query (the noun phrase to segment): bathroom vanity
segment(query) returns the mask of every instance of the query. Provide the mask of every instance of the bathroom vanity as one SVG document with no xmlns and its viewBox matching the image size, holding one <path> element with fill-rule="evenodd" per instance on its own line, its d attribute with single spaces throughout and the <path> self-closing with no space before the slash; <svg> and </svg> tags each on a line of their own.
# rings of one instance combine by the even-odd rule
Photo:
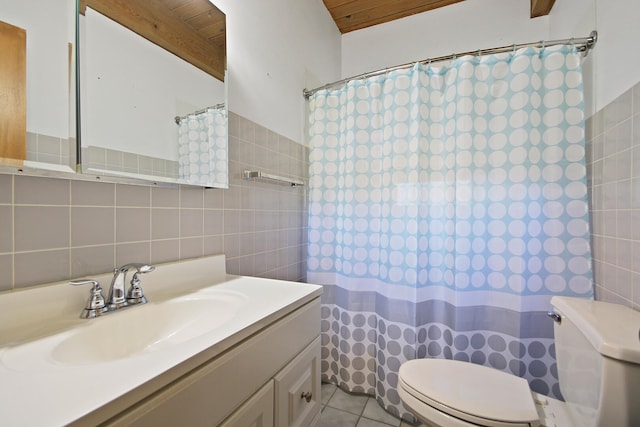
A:
<svg viewBox="0 0 640 427">
<path fill-rule="evenodd" d="M 144 276 L 142 284 L 149 303 L 93 319 L 77 318 L 86 300 L 88 290 L 61 283 L 0 295 L 0 401 L 0 418 L 5 425 L 142 426 L 314 426 L 320 415 L 320 286 L 248 277 L 231 276 L 224 273 L 224 255 L 156 266 L 156 271 Z M 102 283 L 108 283 L 112 275 L 94 277 Z"/>
</svg>

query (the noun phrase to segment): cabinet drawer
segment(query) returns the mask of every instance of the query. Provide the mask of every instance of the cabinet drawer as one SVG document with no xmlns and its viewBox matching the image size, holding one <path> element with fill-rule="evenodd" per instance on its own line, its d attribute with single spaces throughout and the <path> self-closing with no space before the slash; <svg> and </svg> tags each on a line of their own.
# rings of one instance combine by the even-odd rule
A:
<svg viewBox="0 0 640 427">
<path fill-rule="evenodd" d="M 311 426 L 315 421 L 320 409 L 321 392 L 320 377 L 320 338 L 318 337 L 302 352 L 274 377 L 275 381 L 275 424 L 279 427 L 304 427 Z"/>
<path fill-rule="evenodd" d="M 219 426 L 222 427 L 274 427 L 274 390 L 273 381 L 269 381 L 265 386 L 246 402 Z"/>
</svg>

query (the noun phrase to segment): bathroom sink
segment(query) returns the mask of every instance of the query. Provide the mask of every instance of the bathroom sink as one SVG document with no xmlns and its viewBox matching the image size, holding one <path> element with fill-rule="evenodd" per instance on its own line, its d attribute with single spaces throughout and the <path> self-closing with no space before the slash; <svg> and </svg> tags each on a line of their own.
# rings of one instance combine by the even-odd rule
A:
<svg viewBox="0 0 640 427">
<path fill-rule="evenodd" d="M 88 320 L 86 325 L 69 332 L 51 351 L 51 359 L 56 363 L 73 365 L 102 363 L 130 357 L 143 353 L 158 351 L 174 345 L 182 343 L 214 330 L 234 317 L 245 297 L 242 293 L 226 292 L 198 293 L 158 303 L 149 303 L 142 306 L 136 306 L 95 319 Z"/>
<path fill-rule="evenodd" d="M 148 303 L 114 311 L 110 314 L 91 319 L 80 318 L 80 314 L 87 301 L 88 289 L 69 285 L 66 280 L 31 289 L 0 293 L 0 400 L 11 403 L 0 410 L 2 425 L 47 426 L 102 424 L 124 410 L 123 403 L 129 404 L 152 395 L 207 362 L 235 350 L 246 340 L 253 339 L 266 328 L 276 327 L 281 318 L 312 303 L 312 308 L 303 309 L 311 316 L 319 315 L 320 308 L 316 300 L 323 290 L 320 286 L 259 278 L 228 275 L 225 270 L 226 261 L 224 254 L 160 265 L 152 275 L 145 276 L 143 284 Z M 101 283 L 108 283 L 114 278 L 110 272 L 91 277 Z M 38 411 L 33 410 L 33 402 L 38 402 Z M 266 359 L 274 360 L 275 353 Z"/>
</svg>

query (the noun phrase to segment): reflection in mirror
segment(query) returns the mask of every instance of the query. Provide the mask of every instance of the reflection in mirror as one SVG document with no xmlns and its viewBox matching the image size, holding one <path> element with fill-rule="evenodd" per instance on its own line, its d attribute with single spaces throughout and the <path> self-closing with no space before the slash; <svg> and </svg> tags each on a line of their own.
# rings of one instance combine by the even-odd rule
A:
<svg viewBox="0 0 640 427">
<path fill-rule="evenodd" d="M 125 177 L 150 181 L 198 185 L 210 187 L 228 188 L 228 152 L 224 38 L 225 16 L 207 0 L 187 0 L 127 1 L 87 0 L 81 3 L 79 19 L 80 35 L 80 76 L 81 160 L 83 173 Z"/>
<path fill-rule="evenodd" d="M 31 169 L 52 171 L 73 172 L 76 164 L 74 58 L 75 20 L 75 3 L 70 0 L 0 0 L 0 163 L 2 171 L 26 170 Z"/>
</svg>

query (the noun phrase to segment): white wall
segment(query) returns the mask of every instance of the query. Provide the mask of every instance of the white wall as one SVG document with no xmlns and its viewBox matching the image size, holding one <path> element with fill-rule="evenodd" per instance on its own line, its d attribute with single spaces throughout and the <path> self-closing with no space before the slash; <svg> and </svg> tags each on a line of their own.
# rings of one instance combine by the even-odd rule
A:
<svg viewBox="0 0 640 427">
<path fill-rule="evenodd" d="M 637 52 L 640 41 L 640 27 L 638 20 L 640 16 L 640 3 L 636 0 L 597 0 L 596 11 L 596 22 L 599 33 L 599 39 L 595 54 L 596 64 L 595 68 L 596 90 L 595 97 L 596 111 L 598 111 L 640 81 L 640 56 Z"/>
<path fill-rule="evenodd" d="M 334 81 L 340 79 L 340 34 L 321 0 L 212 0 L 227 16 L 227 57 L 229 76 L 229 109 L 271 130 L 299 142 L 304 142 L 305 103 L 302 92 L 305 87 L 315 87 L 321 82 Z"/>
<path fill-rule="evenodd" d="M 342 74 L 343 78 L 395 65 L 461 52 L 540 40 L 547 38 L 549 21 L 548 17 L 530 19 L 530 0 L 467 0 L 446 7 L 357 31 L 345 34 L 342 41 Z"/>
<path fill-rule="evenodd" d="M 549 39 L 557 39 L 571 37 L 583 37 L 589 34 L 595 27 L 596 0 L 563 0 L 556 2 L 549 15 L 550 20 L 549 25 Z"/>
</svg>

